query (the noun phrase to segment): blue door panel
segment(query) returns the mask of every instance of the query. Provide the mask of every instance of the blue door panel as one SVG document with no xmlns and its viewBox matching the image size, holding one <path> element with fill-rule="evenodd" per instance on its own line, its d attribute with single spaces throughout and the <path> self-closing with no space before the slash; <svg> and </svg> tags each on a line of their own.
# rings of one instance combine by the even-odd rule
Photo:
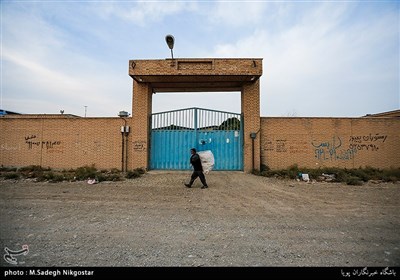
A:
<svg viewBox="0 0 400 280">
<path fill-rule="evenodd" d="M 240 135 L 240 131 L 212 131 L 210 132 L 199 132 L 198 139 L 198 150 L 201 151 L 207 150 L 211 150 L 214 156 L 215 163 L 214 170 L 242 170 L 242 143 Z"/>
<path fill-rule="evenodd" d="M 195 133 L 192 131 L 179 131 L 162 130 L 158 131 L 152 131 L 151 138 L 151 154 L 150 169 L 165 169 L 182 170 L 186 170 L 190 169 L 189 162 L 189 154 L 190 150 L 193 146 L 192 144 L 195 140 Z"/>
</svg>

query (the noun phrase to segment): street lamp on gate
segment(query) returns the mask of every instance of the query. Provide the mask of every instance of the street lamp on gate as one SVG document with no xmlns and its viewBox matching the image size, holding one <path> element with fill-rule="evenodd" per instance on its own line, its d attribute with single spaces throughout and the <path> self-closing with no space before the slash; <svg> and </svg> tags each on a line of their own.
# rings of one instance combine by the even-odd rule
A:
<svg viewBox="0 0 400 280">
<path fill-rule="evenodd" d="M 174 37 L 171 35 L 167 35 L 165 38 L 167 44 L 171 51 L 171 54 L 173 60 L 173 53 L 174 41 Z"/>
</svg>

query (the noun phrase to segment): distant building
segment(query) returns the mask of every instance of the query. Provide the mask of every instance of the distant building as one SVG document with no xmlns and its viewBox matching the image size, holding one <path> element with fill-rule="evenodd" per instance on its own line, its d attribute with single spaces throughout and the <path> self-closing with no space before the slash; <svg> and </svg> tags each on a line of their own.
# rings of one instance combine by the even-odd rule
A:
<svg viewBox="0 0 400 280">
<path fill-rule="evenodd" d="M 19 115 L 20 113 L 10 111 L 6 110 L 0 109 L 0 116 L 5 115 L 11 114 L 15 115 Z"/>
<path fill-rule="evenodd" d="M 81 118 L 80 116 L 71 114 L 25 114 L 15 112 L 6 110 L 0 109 L 0 117 L 15 118 L 61 118 Z"/>
<path fill-rule="evenodd" d="M 376 118 L 383 117 L 387 117 L 400 118 L 400 110 L 393 110 L 395 111 L 390 111 L 374 114 L 368 114 L 362 117 L 372 117 Z"/>
</svg>

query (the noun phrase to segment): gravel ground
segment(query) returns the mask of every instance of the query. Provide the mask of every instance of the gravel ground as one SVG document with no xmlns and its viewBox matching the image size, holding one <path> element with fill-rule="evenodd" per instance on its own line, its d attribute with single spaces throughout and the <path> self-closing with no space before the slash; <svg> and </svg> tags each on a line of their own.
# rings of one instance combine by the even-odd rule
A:
<svg viewBox="0 0 400 280">
<path fill-rule="evenodd" d="M 190 172 L 160 172 L 152 171 L 137 179 L 91 185 L 85 182 L 41 183 L 24 180 L 14 182 L 9 180 L 0 181 L 1 194 L 0 201 L 1 218 L 0 247 L 12 250 L 21 250 L 23 245 L 29 245 L 29 254 L 17 256 L 18 265 L 11 265 L 1 258 L 1 266 L 119 266 L 125 267 L 170 266 L 187 267 L 198 266 L 246 266 L 250 267 L 261 266 L 344 266 L 380 266 L 385 267 L 400 266 L 400 184 L 386 183 L 352 186 L 336 183 L 309 183 L 261 177 L 240 172 L 212 172 L 206 176 L 210 187 L 202 190 L 198 179 L 191 190 L 182 185 L 190 176 Z"/>
</svg>

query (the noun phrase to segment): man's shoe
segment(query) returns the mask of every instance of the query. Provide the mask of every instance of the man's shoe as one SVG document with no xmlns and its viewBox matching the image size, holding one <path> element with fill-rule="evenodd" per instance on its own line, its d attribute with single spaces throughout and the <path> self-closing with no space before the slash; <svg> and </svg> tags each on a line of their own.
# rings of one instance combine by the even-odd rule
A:
<svg viewBox="0 0 400 280">
<path fill-rule="evenodd" d="M 208 186 L 202 186 L 201 189 L 209 188 L 208 187 Z"/>
<path fill-rule="evenodd" d="M 191 188 L 191 185 L 185 183 L 184 185 L 188 188 Z"/>
</svg>

